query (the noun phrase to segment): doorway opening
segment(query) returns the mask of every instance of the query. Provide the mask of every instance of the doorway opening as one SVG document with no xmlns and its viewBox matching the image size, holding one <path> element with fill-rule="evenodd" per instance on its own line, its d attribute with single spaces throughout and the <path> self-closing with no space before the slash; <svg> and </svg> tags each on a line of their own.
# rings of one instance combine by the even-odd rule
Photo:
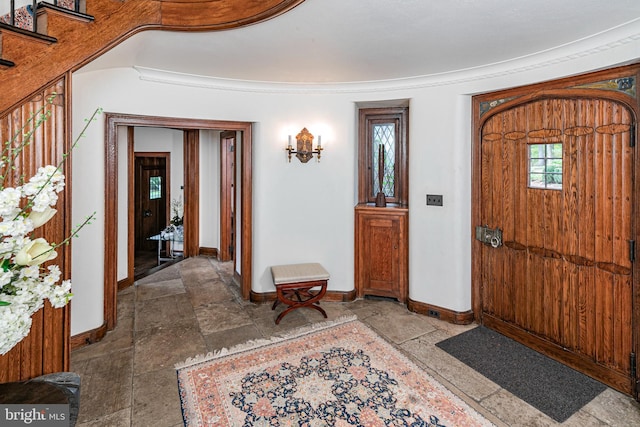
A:
<svg viewBox="0 0 640 427">
<path fill-rule="evenodd" d="M 252 148 L 252 124 L 248 122 L 236 122 L 116 114 L 105 112 L 106 139 L 105 194 L 110 196 L 105 198 L 105 229 L 104 316 L 108 331 L 116 324 L 117 290 L 133 283 L 135 275 L 134 270 L 135 246 L 132 242 L 118 243 L 118 228 L 126 227 L 127 233 L 119 233 L 134 236 L 135 222 L 127 219 L 134 217 L 133 203 L 129 205 L 123 218 L 121 203 L 135 199 L 133 186 L 124 194 L 122 185 L 118 186 L 118 177 L 123 180 L 128 171 L 134 170 L 133 127 L 149 127 L 179 129 L 184 133 L 183 146 L 184 245 L 183 249 L 184 257 L 194 256 L 202 254 L 210 255 L 200 240 L 200 230 L 207 225 L 201 222 L 200 174 L 205 172 L 200 167 L 200 135 L 203 130 L 232 131 L 235 135 L 234 148 L 239 145 L 239 151 L 235 155 L 231 170 L 236 170 L 235 163 L 239 165 L 233 182 L 239 182 L 239 187 L 230 192 L 237 201 L 235 210 L 232 206 L 229 233 L 231 240 L 236 236 L 232 254 L 234 262 L 234 279 L 239 284 L 242 297 L 248 299 L 251 291 L 252 271 L 252 202 L 251 162 Z M 118 263 L 112 261 L 118 259 L 118 249 L 122 250 L 123 245 L 127 247 L 127 264 L 125 277 L 119 277 Z M 129 173 L 128 182 L 133 182 Z"/>
<path fill-rule="evenodd" d="M 144 277 L 174 258 L 174 240 L 163 231 L 167 226 L 169 220 L 168 215 L 171 199 L 170 186 L 170 153 L 135 152 L 134 157 L 133 185 L 134 189 L 134 216 L 129 219 L 134 221 L 134 280 Z"/>
</svg>

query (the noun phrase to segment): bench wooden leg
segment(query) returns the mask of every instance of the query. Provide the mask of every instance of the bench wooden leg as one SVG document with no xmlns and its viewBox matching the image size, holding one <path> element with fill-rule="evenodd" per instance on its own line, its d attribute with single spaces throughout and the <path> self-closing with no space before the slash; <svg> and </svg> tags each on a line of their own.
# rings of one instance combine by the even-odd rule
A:
<svg viewBox="0 0 640 427">
<path fill-rule="evenodd" d="M 321 313 L 327 319 L 327 313 L 319 306 L 320 300 L 326 293 L 327 281 L 323 280 L 320 281 L 278 284 L 276 284 L 277 299 L 272 306 L 273 311 L 280 302 L 289 306 L 276 318 L 275 323 L 278 324 L 286 314 L 300 307 L 307 307 L 315 309 Z M 315 292 L 311 289 L 320 286 L 319 290 Z"/>
</svg>

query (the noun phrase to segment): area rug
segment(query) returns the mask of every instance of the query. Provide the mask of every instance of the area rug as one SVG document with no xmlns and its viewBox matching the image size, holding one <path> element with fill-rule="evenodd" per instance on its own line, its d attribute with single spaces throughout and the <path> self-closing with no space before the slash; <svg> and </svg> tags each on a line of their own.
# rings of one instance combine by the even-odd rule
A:
<svg viewBox="0 0 640 427">
<path fill-rule="evenodd" d="M 559 423 L 563 422 L 607 388 L 605 385 L 591 378 L 533 350 L 497 332 L 483 326 L 479 326 L 456 336 L 437 343 L 436 346 L 442 349 L 513 394 L 533 406 Z"/>
<path fill-rule="evenodd" d="M 365 325 L 354 318 L 348 318 L 316 325 L 296 331 L 286 337 L 254 342 L 230 350 L 191 359 L 177 366 L 178 384 L 185 426 L 425 426 L 490 426 L 494 425 L 438 382 Z"/>
</svg>

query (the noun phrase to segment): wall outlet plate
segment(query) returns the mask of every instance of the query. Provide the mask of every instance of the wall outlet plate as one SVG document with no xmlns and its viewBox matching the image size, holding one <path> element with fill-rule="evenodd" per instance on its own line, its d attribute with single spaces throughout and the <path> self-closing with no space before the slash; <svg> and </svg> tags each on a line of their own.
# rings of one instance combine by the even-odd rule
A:
<svg viewBox="0 0 640 427">
<path fill-rule="evenodd" d="M 433 195 L 427 194 L 426 197 L 426 203 L 427 205 L 436 206 L 443 206 L 443 196 L 441 195 Z"/>
</svg>

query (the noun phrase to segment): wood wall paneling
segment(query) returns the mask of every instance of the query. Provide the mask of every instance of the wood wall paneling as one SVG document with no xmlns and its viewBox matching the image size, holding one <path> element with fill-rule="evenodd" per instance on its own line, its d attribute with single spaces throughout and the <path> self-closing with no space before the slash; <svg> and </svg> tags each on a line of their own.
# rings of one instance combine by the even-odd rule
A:
<svg viewBox="0 0 640 427">
<path fill-rule="evenodd" d="M 16 158 L 16 171 L 8 174 L 5 186 L 15 186 L 23 175 L 27 179 L 34 175 L 39 167 L 49 164 L 57 165 L 70 145 L 67 137 L 68 127 L 65 114 L 66 104 L 66 85 L 63 79 L 39 93 L 26 103 L 0 118 L 0 141 L 11 141 L 14 135 L 25 133 L 20 129 L 26 125 L 25 131 L 33 130 L 33 124 L 28 124 L 30 117 L 40 111 L 50 111 L 50 118 L 42 123 L 34 132 L 30 143 Z M 32 317 L 31 333 L 19 344 L 6 354 L 0 357 L 0 382 L 20 381 L 44 374 L 68 369 L 69 363 L 68 341 L 69 337 L 69 306 L 61 309 L 53 309 L 47 302 L 44 307 Z M 70 232 L 70 205 L 69 188 L 58 194 L 57 206 L 58 214 L 50 221 L 35 232 L 36 237 L 44 237 L 50 242 L 61 242 Z M 70 246 L 63 246 L 57 250 L 59 256 L 52 262 L 60 266 L 63 278 L 70 279 Z M 47 101 L 55 92 L 57 95 L 51 105 Z M 69 159 L 64 166 L 66 172 L 70 170 Z M 73 286 L 82 286 L 78 283 Z"/>
</svg>

